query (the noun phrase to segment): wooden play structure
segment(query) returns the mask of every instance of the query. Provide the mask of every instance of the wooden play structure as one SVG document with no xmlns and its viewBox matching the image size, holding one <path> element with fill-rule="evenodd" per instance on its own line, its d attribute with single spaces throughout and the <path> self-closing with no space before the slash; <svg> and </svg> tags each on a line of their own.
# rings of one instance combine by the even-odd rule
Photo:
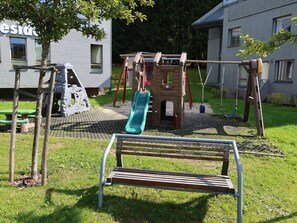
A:
<svg viewBox="0 0 297 223">
<path fill-rule="evenodd" d="M 124 54 L 120 56 L 124 59 L 121 73 L 116 92 L 113 105 L 115 106 L 121 83 L 124 79 L 123 102 L 125 102 L 126 94 L 126 88 L 129 83 L 132 88 L 134 96 L 137 91 L 141 92 L 150 91 L 151 97 L 148 111 L 146 115 L 141 114 L 145 119 L 147 126 L 158 127 L 166 127 L 182 128 L 184 119 L 184 95 L 188 94 L 189 103 L 190 109 L 192 106 L 192 99 L 186 67 L 186 63 L 193 63 L 197 65 L 202 64 L 216 64 L 222 66 L 223 74 L 220 78 L 221 86 L 221 110 L 224 116 L 229 118 L 237 112 L 238 102 L 238 98 L 239 72 L 237 72 L 237 76 L 232 74 L 237 81 L 236 93 L 236 103 L 235 108 L 232 114 L 224 114 L 222 104 L 223 106 L 224 65 L 237 65 L 239 70 L 240 65 L 248 72 L 248 80 L 245 95 L 245 105 L 243 121 L 248 121 L 250 108 L 250 104 L 253 103 L 255 108 L 257 133 L 260 136 L 264 136 L 264 124 L 262 110 L 259 81 L 258 78 L 262 71 L 262 60 L 226 61 L 192 60 L 187 60 L 187 53 L 177 54 L 147 53 L 140 52 L 133 54 Z M 202 89 L 208 80 L 207 79 L 202 84 Z M 129 66 L 131 71 L 129 75 Z M 143 130 L 137 132 L 141 133 Z"/>
<path fill-rule="evenodd" d="M 164 126 L 179 128 L 183 127 L 184 115 L 184 96 L 188 93 L 189 102 L 191 107 L 192 103 L 189 84 L 186 69 L 187 53 L 177 54 L 162 54 L 161 52 L 155 53 L 147 53 L 139 52 L 135 54 L 127 54 L 121 55 L 124 60 L 120 77 L 114 100 L 114 107 L 116 102 L 121 82 L 124 78 L 124 85 L 123 102 L 125 101 L 126 93 L 126 88 L 128 80 L 128 60 L 132 61 L 133 73 L 132 83 L 129 84 L 132 85 L 133 96 L 138 91 L 142 92 L 149 90 L 151 93 L 150 108 L 147 113 L 146 125 L 155 127 Z"/>
</svg>

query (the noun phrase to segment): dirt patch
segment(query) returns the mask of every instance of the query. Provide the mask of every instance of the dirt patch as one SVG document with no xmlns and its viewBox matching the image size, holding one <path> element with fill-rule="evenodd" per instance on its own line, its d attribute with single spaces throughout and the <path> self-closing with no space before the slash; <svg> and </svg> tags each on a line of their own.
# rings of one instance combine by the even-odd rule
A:
<svg viewBox="0 0 297 223">
<path fill-rule="evenodd" d="M 205 103 L 206 110 L 205 113 L 199 113 L 199 104 L 194 102 L 192 109 L 190 109 L 188 104 L 185 104 L 184 121 L 184 125 L 182 129 L 166 128 L 162 128 L 146 127 L 144 135 L 160 135 L 180 137 L 205 138 L 218 139 L 224 139 L 235 140 L 237 144 L 239 152 L 243 154 L 260 155 L 267 155 L 271 156 L 282 157 L 285 155 L 283 151 L 273 144 L 267 139 L 258 137 L 256 129 L 241 121 L 241 117 L 235 117 L 231 119 L 226 118 L 222 115 L 214 114 L 213 111 L 209 105 Z M 131 101 L 124 104 L 118 104 L 115 108 L 111 105 L 104 106 L 105 109 L 109 109 L 124 115 L 128 117 L 130 109 Z"/>
<path fill-rule="evenodd" d="M 27 175 L 23 175 L 21 176 L 14 180 L 14 181 L 12 185 L 12 186 L 21 187 L 27 187 L 40 186 L 41 184 L 41 175 L 37 176 L 36 179 L 34 179 L 30 176 Z"/>
</svg>

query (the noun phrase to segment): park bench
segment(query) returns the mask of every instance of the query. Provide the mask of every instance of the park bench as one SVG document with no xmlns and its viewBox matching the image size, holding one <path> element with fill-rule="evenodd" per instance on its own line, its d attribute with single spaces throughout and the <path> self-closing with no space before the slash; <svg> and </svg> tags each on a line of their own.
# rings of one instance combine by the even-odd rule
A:
<svg viewBox="0 0 297 223">
<path fill-rule="evenodd" d="M 242 222 L 242 200 L 243 188 L 242 168 L 235 140 L 224 140 L 202 139 L 150 136 L 145 136 L 121 134 L 114 134 L 111 139 L 103 155 L 101 164 L 99 188 L 99 201 L 98 205 L 101 209 L 103 202 L 103 187 L 118 184 L 125 185 L 149 187 L 164 189 L 178 190 L 194 192 L 201 192 L 217 194 L 224 194 L 237 197 L 237 222 Z M 222 170 L 219 175 L 209 174 L 199 174 L 180 172 L 174 172 L 137 168 L 132 168 L 124 167 L 123 158 L 126 155 L 154 157 L 172 159 L 184 159 L 222 162 Z M 237 168 L 237 193 L 228 175 L 229 159 L 229 155 L 231 150 L 233 151 Z M 107 158 L 110 151 L 114 144 L 116 144 L 116 166 L 105 180 L 105 167 Z"/>
</svg>

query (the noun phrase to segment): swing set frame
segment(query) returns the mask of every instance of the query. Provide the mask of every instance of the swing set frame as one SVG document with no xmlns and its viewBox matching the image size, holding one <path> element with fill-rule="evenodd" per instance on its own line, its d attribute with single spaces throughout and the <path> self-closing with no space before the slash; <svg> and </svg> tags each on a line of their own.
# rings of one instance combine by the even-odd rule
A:
<svg viewBox="0 0 297 223">
<path fill-rule="evenodd" d="M 223 66 L 226 64 L 236 64 L 239 66 L 241 65 L 248 73 L 248 80 L 246 90 L 245 103 L 244 107 L 243 122 L 247 122 L 249 118 L 250 107 L 251 103 L 254 105 L 256 119 L 257 135 L 264 137 L 265 135 L 264 126 L 264 122 L 262 108 L 259 81 L 258 77 L 262 74 L 262 68 L 263 64 L 261 59 L 251 59 L 253 60 L 233 61 L 226 61 L 204 60 L 187 60 L 188 63 L 193 63 L 198 65 L 202 63 L 209 64 L 222 64 Z M 224 82 L 222 82 L 224 77 L 221 77 L 220 83 L 221 97 L 221 113 L 223 110 L 223 106 L 222 108 L 223 102 L 223 88 Z M 237 86 L 235 111 L 237 112 L 238 101 L 239 71 L 237 74 Z M 204 100 L 204 87 L 207 81 L 209 74 L 208 74 L 204 83 L 202 80 L 202 75 L 200 79 L 202 87 L 202 104 Z"/>
</svg>

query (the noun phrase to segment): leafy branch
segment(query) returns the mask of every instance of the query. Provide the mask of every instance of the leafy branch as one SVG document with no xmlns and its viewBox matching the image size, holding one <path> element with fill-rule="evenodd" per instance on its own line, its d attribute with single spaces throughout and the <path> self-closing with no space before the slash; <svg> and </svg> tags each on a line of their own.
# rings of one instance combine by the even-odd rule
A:
<svg viewBox="0 0 297 223">
<path fill-rule="evenodd" d="M 241 49 L 237 55 L 241 57 L 242 58 L 246 58 L 248 55 L 255 54 L 259 56 L 266 57 L 270 54 L 274 53 L 275 51 L 279 49 L 280 46 L 288 42 L 291 44 L 296 44 L 297 42 L 297 35 L 294 33 L 290 31 L 283 29 L 282 30 L 276 33 L 274 33 L 273 38 L 269 40 L 266 42 L 255 39 L 251 37 L 247 34 L 243 34 L 241 35 L 241 39 L 243 40 L 242 44 L 245 48 L 246 49 Z M 293 19 L 291 20 L 295 22 L 295 26 L 297 23 L 297 17 L 291 18 Z"/>
</svg>

